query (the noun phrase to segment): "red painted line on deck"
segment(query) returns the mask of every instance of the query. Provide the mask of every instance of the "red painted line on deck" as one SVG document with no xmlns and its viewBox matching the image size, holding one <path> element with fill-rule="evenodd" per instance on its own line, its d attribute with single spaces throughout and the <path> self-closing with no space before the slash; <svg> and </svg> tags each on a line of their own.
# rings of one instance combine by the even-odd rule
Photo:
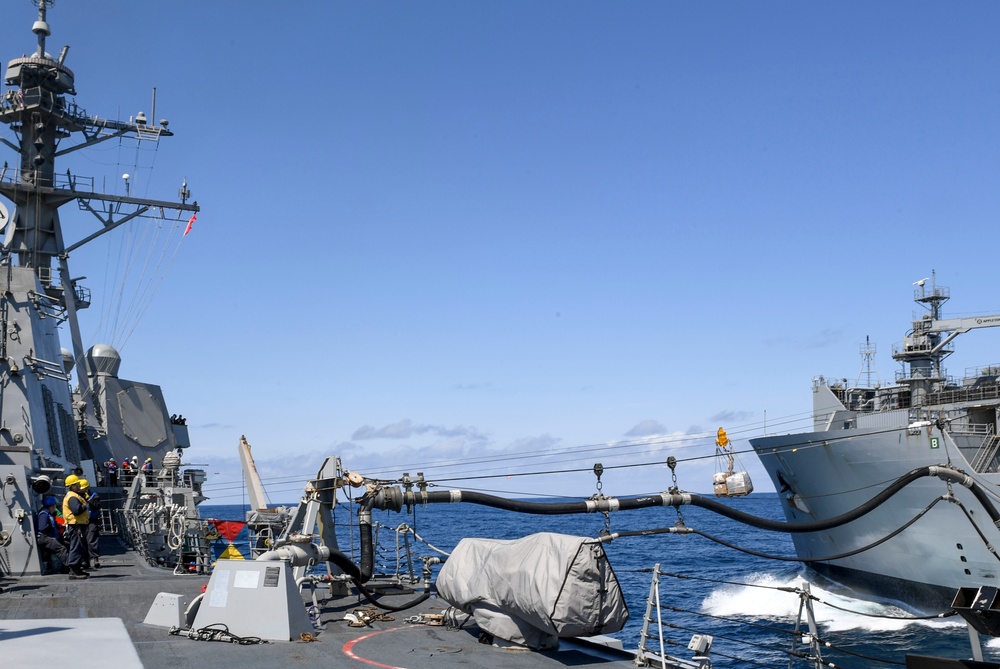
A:
<svg viewBox="0 0 1000 669">
<path fill-rule="evenodd" d="M 370 633 L 347 642 L 342 648 L 342 652 L 352 659 L 384 669 L 407 669 L 405 668 L 381 663 L 367 658 L 361 657 L 353 652 L 354 646 L 358 643 L 384 633 L 396 631 L 407 628 L 401 627 L 397 627 Z"/>
</svg>

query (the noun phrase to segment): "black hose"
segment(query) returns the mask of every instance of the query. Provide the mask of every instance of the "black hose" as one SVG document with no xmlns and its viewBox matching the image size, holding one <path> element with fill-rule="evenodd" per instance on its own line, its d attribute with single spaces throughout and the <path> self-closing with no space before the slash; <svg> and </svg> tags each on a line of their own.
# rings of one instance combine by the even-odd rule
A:
<svg viewBox="0 0 1000 669">
<path fill-rule="evenodd" d="M 760 529 L 793 533 L 819 531 L 839 527 L 865 515 L 879 506 L 915 480 L 932 475 L 929 467 L 921 467 L 902 476 L 878 494 L 859 506 L 843 514 L 821 521 L 793 523 L 775 521 L 751 515 L 709 498 L 693 495 L 691 504 L 717 513 Z"/>
<path fill-rule="evenodd" d="M 419 493 L 405 492 L 402 496 L 406 504 L 445 503 L 464 502 L 521 513 L 537 515 L 564 515 L 590 513 L 603 510 L 589 500 L 558 503 L 534 502 L 510 499 L 478 492 L 462 490 L 458 491 L 438 491 Z M 656 495 L 622 499 L 606 498 L 617 506 L 613 510 L 632 510 L 651 507 L 677 505 L 684 503 L 679 501 L 673 503 L 664 499 L 665 495 Z M 399 511 L 395 505 L 387 504 L 379 508 Z M 668 497 L 681 498 L 680 494 Z"/>
<path fill-rule="evenodd" d="M 359 591 L 369 602 L 378 607 L 390 611 L 402 611 L 413 607 L 429 598 L 430 593 L 425 593 L 399 606 L 394 606 L 382 603 L 362 584 L 369 579 L 363 578 L 363 569 L 358 567 L 349 556 L 339 551 L 331 549 L 328 560 L 341 569 L 350 578 Z M 369 539 L 371 529 L 369 524 Z M 369 571 L 368 577 L 372 576 Z"/>
<path fill-rule="evenodd" d="M 360 583 L 355 581 L 356 586 L 364 597 L 368 601 L 375 606 L 385 610 L 399 612 L 411 608 L 426 600 L 431 596 L 429 592 L 423 593 L 417 597 L 399 606 L 394 606 L 382 603 Z"/>
<path fill-rule="evenodd" d="M 364 597 L 374 605 L 392 611 L 400 611 L 418 604 L 430 596 L 426 593 L 399 607 L 383 605 L 362 585 L 372 577 L 374 569 L 374 551 L 372 535 L 371 508 L 400 511 L 403 504 L 450 503 L 465 502 L 522 513 L 541 515 L 562 515 L 637 509 L 664 506 L 694 505 L 760 529 L 793 533 L 819 531 L 841 526 L 862 517 L 885 502 L 911 483 L 921 478 L 932 476 L 967 487 L 981 504 L 995 525 L 1000 525 L 1000 513 L 980 485 L 971 477 L 961 471 L 941 466 L 926 466 L 909 471 L 866 502 L 852 510 L 828 520 L 800 523 L 779 522 L 745 513 L 715 500 L 695 494 L 668 493 L 630 498 L 604 498 L 554 504 L 516 500 L 470 491 L 403 491 L 396 488 L 387 488 L 374 495 L 368 495 L 363 499 L 359 520 L 361 539 L 361 566 L 357 566 L 344 554 L 333 550 L 330 560 L 350 576 Z M 658 528 L 634 532 L 638 536 L 674 531 L 678 528 Z"/>
<path fill-rule="evenodd" d="M 869 500 L 854 509 L 835 517 L 819 521 L 793 523 L 776 521 L 749 514 L 710 498 L 695 494 L 668 493 L 630 498 L 608 498 L 558 503 L 535 502 L 516 500 L 470 491 L 401 492 L 397 489 L 390 495 L 369 498 L 368 503 L 373 507 L 399 511 L 403 504 L 448 503 L 465 502 L 522 513 L 541 515 L 562 515 L 637 509 L 661 506 L 697 506 L 760 529 L 793 533 L 821 531 L 841 526 L 862 517 L 884 503 L 912 482 L 924 477 L 932 476 L 968 487 L 995 524 L 1000 523 L 1000 513 L 980 485 L 964 472 L 940 466 L 925 466 L 906 473 Z"/>
<path fill-rule="evenodd" d="M 361 580 L 362 576 L 359 568 L 349 556 L 337 550 L 330 549 L 330 555 L 327 559 L 340 569 L 353 580 Z"/>
<path fill-rule="evenodd" d="M 373 530 L 371 522 L 359 522 L 361 558 L 360 559 L 360 569 L 357 577 L 360 582 L 364 583 L 370 580 L 374 572 L 374 555 Z"/>
</svg>

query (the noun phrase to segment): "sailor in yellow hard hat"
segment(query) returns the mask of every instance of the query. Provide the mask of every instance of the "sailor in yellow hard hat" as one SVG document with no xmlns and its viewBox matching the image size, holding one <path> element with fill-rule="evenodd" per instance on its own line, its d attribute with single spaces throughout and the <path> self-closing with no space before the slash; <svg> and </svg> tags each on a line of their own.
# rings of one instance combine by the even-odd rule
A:
<svg viewBox="0 0 1000 669">
<path fill-rule="evenodd" d="M 84 570 L 100 569 L 100 540 L 101 532 L 100 528 L 101 500 L 98 494 L 92 489 L 86 479 L 80 479 L 80 492 L 87 500 L 89 519 L 85 533 L 85 544 L 87 555 L 83 566 Z"/>
<path fill-rule="evenodd" d="M 83 570 L 83 565 L 87 558 L 87 552 L 85 535 L 89 518 L 89 510 L 86 498 L 81 493 L 82 483 L 88 488 L 90 483 L 76 475 L 72 474 L 64 478 L 64 484 L 67 488 L 67 492 L 63 500 L 62 511 L 66 526 L 65 536 L 69 543 L 68 559 L 67 565 L 70 569 L 70 579 L 85 579 L 90 575 Z"/>
</svg>

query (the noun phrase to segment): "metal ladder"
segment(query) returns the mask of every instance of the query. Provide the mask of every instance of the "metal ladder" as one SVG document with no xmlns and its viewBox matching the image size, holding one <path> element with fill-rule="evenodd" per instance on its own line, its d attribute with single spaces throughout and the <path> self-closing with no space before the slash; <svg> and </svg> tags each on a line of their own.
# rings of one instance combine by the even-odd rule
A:
<svg viewBox="0 0 1000 669">
<path fill-rule="evenodd" d="M 983 473 L 988 465 L 992 463 L 1000 450 L 1000 435 L 996 434 L 990 434 L 984 441 L 983 445 L 979 450 L 972 465 L 973 470 L 977 472 Z"/>
</svg>

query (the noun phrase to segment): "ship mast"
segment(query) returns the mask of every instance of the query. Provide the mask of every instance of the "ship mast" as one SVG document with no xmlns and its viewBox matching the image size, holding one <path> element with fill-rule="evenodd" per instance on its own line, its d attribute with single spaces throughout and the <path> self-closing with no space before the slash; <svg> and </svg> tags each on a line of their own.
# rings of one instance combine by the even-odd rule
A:
<svg viewBox="0 0 1000 669">
<path fill-rule="evenodd" d="M 904 364 L 904 368 L 897 374 L 897 381 L 911 388 L 911 404 L 915 406 L 922 405 L 933 388 L 945 380 L 945 374 L 941 363 L 945 357 L 953 352 L 946 344 L 942 345 L 941 331 L 932 326 L 940 320 L 941 306 L 951 298 L 949 288 L 936 286 L 936 273 L 932 270 L 932 276 L 915 282 L 914 301 L 923 306 L 929 312 L 912 322 L 913 328 L 910 335 L 904 337 L 903 344 L 894 346 L 893 358 Z M 930 290 L 926 285 L 930 280 Z"/>
<path fill-rule="evenodd" d="M 70 327 L 75 359 L 78 364 L 85 359 L 76 310 L 89 306 L 89 295 L 71 279 L 66 262 L 71 251 L 125 223 L 140 217 L 159 217 L 173 211 L 179 221 L 185 212 L 199 212 L 198 202 L 172 202 L 106 194 L 94 191 L 92 178 L 56 173 L 56 158 L 116 137 L 133 136 L 138 141 L 158 141 L 160 137 L 171 136 L 165 120 L 151 127 L 142 112 L 127 121 L 105 119 L 90 115 L 65 96 L 76 96 L 74 74 L 65 64 L 69 47 L 64 47 L 56 60 L 44 50 L 46 39 L 51 34 L 45 11 L 55 0 L 33 0 L 38 8 L 38 17 L 31 28 L 37 38 L 37 50 L 33 55 L 13 59 L 8 64 L 5 76 L 6 91 L 0 99 L 0 122 L 9 126 L 18 139 L 18 145 L 0 137 L 0 142 L 19 152 L 19 167 L 12 171 L 6 163 L 0 171 L 0 193 L 15 203 L 15 212 L 1 226 L 0 265 L 32 268 L 45 295 L 65 310 Z M 61 206 L 73 200 L 100 220 L 102 229 L 67 247 L 58 211 Z M 80 136 L 77 143 L 61 148 L 59 144 L 75 135 Z M 80 372 L 78 378 L 84 391 L 87 374 Z"/>
<path fill-rule="evenodd" d="M 936 285 L 936 275 L 932 271 L 932 277 L 917 281 L 914 299 L 929 311 L 922 318 L 913 321 L 913 329 L 904 339 L 902 345 L 894 346 L 893 358 L 905 365 L 897 374 L 897 381 L 911 387 L 911 405 L 920 406 L 926 403 L 929 395 L 942 387 L 947 378 L 941 362 L 955 350 L 949 346 L 957 336 L 975 329 L 1000 327 L 1000 314 L 950 319 L 941 319 L 941 307 L 950 297 L 950 289 Z M 924 284 L 931 280 L 931 287 L 929 292 Z"/>
</svg>

